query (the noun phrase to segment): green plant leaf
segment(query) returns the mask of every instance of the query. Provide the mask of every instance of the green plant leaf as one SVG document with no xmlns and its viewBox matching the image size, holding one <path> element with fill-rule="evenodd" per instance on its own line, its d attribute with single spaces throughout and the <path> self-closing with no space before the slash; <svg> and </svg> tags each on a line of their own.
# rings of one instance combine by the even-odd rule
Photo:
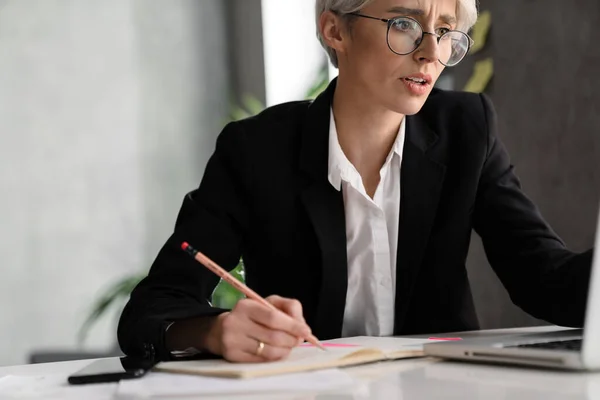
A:
<svg viewBox="0 0 600 400">
<path fill-rule="evenodd" d="M 231 121 L 237 121 L 251 116 L 246 110 L 240 107 L 236 106 L 232 106 L 229 117 Z"/>
<path fill-rule="evenodd" d="M 77 339 L 80 344 L 84 342 L 92 326 L 114 305 L 120 300 L 124 300 L 129 297 L 129 296 L 135 287 L 147 274 L 136 274 L 125 277 L 109 287 L 92 306 L 91 310 L 81 327 L 77 335 Z"/>
<path fill-rule="evenodd" d="M 473 55 L 481 51 L 485 47 L 487 40 L 488 35 L 490 31 L 492 23 L 492 15 L 489 10 L 481 13 L 475 25 L 472 30 L 472 38 L 474 43 L 470 50 L 470 54 Z"/>
<path fill-rule="evenodd" d="M 319 73 L 315 82 L 308 91 L 306 95 L 306 98 L 311 100 L 314 99 L 326 89 L 329 84 L 329 80 L 327 68 L 323 68 Z"/>
<path fill-rule="evenodd" d="M 214 290 L 211 298 L 211 302 L 214 307 L 228 309 L 232 309 L 239 300 L 246 298 L 243 294 L 226 282 L 221 279 Z M 239 264 L 230 272 L 235 278 L 242 282 L 245 282 L 245 272 L 243 260 L 240 260 Z"/>
<path fill-rule="evenodd" d="M 244 95 L 242 101 L 243 104 L 245 109 L 251 116 L 253 116 L 261 112 L 265 109 L 265 105 L 259 100 L 255 97 L 250 95 Z"/>
<path fill-rule="evenodd" d="M 463 90 L 466 92 L 479 93 L 484 92 L 492 79 L 494 75 L 494 63 L 492 58 L 489 58 L 479 61 L 475 64 L 473 73 Z"/>
<path fill-rule="evenodd" d="M 263 111 L 265 107 L 260 100 L 253 96 L 247 94 L 242 97 L 241 105 L 232 105 L 231 108 L 229 117 L 231 121 L 235 121 L 251 117 Z"/>
</svg>

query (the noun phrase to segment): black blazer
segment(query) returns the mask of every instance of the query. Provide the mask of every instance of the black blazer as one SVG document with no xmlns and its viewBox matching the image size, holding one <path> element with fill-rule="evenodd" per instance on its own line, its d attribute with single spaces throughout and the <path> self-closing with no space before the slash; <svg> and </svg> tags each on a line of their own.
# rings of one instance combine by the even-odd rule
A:
<svg viewBox="0 0 600 400">
<path fill-rule="evenodd" d="M 164 345 L 164 332 L 168 322 L 193 317 L 222 313 L 208 303 L 218 278 L 179 249 L 184 240 L 229 270 L 244 256 L 247 284 L 264 297 L 273 294 L 299 299 L 303 306 L 306 320 L 320 340 L 341 336 L 347 281 L 346 241 L 343 196 L 328 181 L 328 137 L 330 109 L 336 82 L 314 101 L 293 102 L 271 107 L 255 117 L 227 125 L 219 137 L 199 188 L 185 196 L 174 232 L 160 252 L 147 277 L 135 288 L 119 322 L 118 337 L 122 350 L 129 355 L 153 354 L 161 360 L 169 357 Z M 583 323 L 592 251 L 579 255 L 569 252 L 522 191 L 506 151 L 496 134 L 495 112 L 489 99 L 483 95 L 434 90 L 419 113 L 408 117 L 401 175 L 401 195 L 395 305 L 395 334 L 429 333 L 479 329 L 465 265 L 472 229 L 481 236 L 489 261 L 516 304 L 535 317 L 560 325 L 579 326 Z"/>
</svg>

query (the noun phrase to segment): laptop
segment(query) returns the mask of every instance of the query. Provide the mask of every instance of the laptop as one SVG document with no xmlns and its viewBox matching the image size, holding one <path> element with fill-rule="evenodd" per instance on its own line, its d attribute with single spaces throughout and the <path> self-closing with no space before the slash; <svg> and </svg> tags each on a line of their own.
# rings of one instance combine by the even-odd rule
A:
<svg viewBox="0 0 600 400">
<path fill-rule="evenodd" d="M 564 329 L 528 334 L 516 334 L 500 336 L 491 336 L 448 342 L 436 342 L 423 345 L 425 355 L 458 360 L 521 365 L 574 370 L 600 370 L 600 251 L 594 251 L 593 262 L 590 280 L 585 321 L 585 330 L 579 329 Z M 599 216 L 595 242 L 595 250 L 600 248 L 600 216 Z"/>
</svg>

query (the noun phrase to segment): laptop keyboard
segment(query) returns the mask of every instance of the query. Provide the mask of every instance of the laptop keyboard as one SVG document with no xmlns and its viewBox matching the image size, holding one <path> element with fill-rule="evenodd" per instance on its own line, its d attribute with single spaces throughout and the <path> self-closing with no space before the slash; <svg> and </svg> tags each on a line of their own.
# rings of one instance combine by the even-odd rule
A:
<svg viewBox="0 0 600 400">
<path fill-rule="evenodd" d="M 575 340 L 570 340 L 554 341 L 539 343 L 534 343 L 522 344 L 518 345 L 506 346 L 507 347 L 531 348 L 538 349 L 564 350 L 573 351 L 581 351 L 582 339 L 577 339 Z"/>
</svg>

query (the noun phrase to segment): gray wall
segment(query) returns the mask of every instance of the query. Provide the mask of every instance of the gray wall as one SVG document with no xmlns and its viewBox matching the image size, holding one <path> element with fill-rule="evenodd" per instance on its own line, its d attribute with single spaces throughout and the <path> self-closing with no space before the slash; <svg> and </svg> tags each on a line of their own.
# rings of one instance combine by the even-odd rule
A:
<svg viewBox="0 0 600 400">
<path fill-rule="evenodd" d="M 263 45 L 262 13 L 261 0 L 225 0 L 229 41 L 228 46 L 230 58 L 232 100 L 239 102 L 244 95 L 251 95 L 265 104 L 266 100 L 265 85 L 265 69 Z"/>
<path fill-rule="evenodd" d="M 482 1 L 483 9 L 492 10 L 493 26 L 488 46 L 482 54 L 475 55 L 456 71 L 457 87 L 463 87 L 474 61 L 490 56 L 494 58 L 496 75 L 487 92 L 494 102 L 499 118 L 499 134 L 510 154 L 525 191 L 539 207 L 549 223 L 574 251 L 582 251 L 593 246 L 594 235 L 600 195 L 600 81 L 597 76 L 600 65 L 597 28 L 600 23 L 600 2 L 584 0 L 568 2 L 561 0 L 506 0 L 501 2 Z M 507 294 L 489 267 L 478 238 L 474 237 L 468 266 L 481 323 L 486 328 L 540 323 L 513 306 Z"/>
<path fill-rule="evenodd" d="M 228 78 L 224 3 L 217 1 L 177 0 L 7 0 L 0 9 L 0 207 L 0 364 L 21 364 L 33 348 L 74 348 L 76 331 L 93 300 L 108 283 L 130 272 L 146 270 L 170 231 L 184 193 L 197 185 L 228 111 Z M 101 350 L 114 344 L 114 320 L 105 320 L 91 335 L 88 347 Z"/>
<path fill-rule="evenodd" d="M 134 12 L 133 23 L 135 27 L 139 68 L 138 73 L 140 100 L 139 131 L 143 172 L 143 201 L 146 248 L 144 267 L 148 267 L 172 230 L 184 194 L 198 186 L 206 163 L 214 148 L 216 138 L 226 121 L 230 105 L 230 82 L 229 56 L 227 51 L 228 35 L 225 6 L 219 1 L 177 0 L 134 0 L 132 4 Z"/>
</svg>

